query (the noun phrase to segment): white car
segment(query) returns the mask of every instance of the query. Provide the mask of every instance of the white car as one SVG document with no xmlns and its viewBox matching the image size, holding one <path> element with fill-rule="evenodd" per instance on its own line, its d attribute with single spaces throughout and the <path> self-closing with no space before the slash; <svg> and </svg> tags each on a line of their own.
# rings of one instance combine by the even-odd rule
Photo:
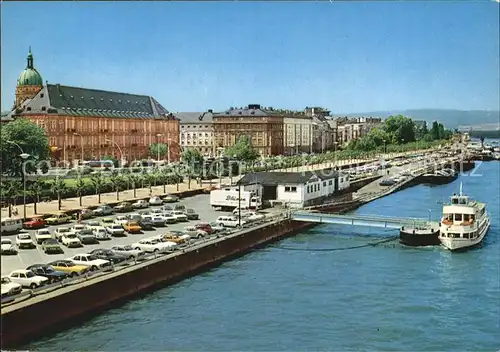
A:
<svg viewBox="0 0 500 352">
<path fill-rule="evenodd" d="M 178 222 L 178 218 L 175 216 L 170 212 L 165 212 L 160 214 L 160 216 L 164 219 L 166 223 L 174 223 Z"/>
<path fill-rule="evenodd" d="M 241 208 L 241 215 L 242 217 L 252 215 L 250 214 L 254 213 L 245 208 Z M 240 213 L 240 212 L 239 208 L 235 208 L 232 212 L 232 213 L 234 216 L 238 216 Z"/>
<path fill-rule="evenodd" d="M 131 213 L 126 216 L 129 222 L 130 221 L 140 221 L 142 219 L 142 215 L 138 213 Z"/>
<path fill-rule="evenodd" d="M 55 239 L 59 240 L 60 241 L 62 236 L 66 235 L 70 233 L 71 233 L 71 229 L 67 227 L 60 227 L 55 230 Z"/>
<path fill-rule="evenodd" d="M 11 281 L 21 285 L 23 287 L 34 289 L 42 286 L 48 283 L 49 279 L 45 277 L 35 275 L 31 270 L 20 269 L 22 270 L 15 270 L 9 274 L 9 278 Z"/>
<path fill-rule="evenodd" d="M 188 219 L 187 215 L 185 215 L 183 211 L 173 211 L 171 212 L 172 216 L 176 217 L 177 221 L 188 221 Z"/>
<path fill-rule="evenodd" d="M 35 231 L 35 237 L 37 244 L 42 244 L 45 240 L 54 238 L 48 229 L 41 229 Z"/>
<path fill-rule="evenodd" d="M 116 223 L 114 224 L 122 225 L 128 222 L 129 221 L 127 217 L 128 216 L 122 215 L 118 216 L 117 217 L 114 222 Z"/>
<path fill-rule="evenodd" d="M 149 205 L 147 201 L 145 200 L 139 200 L 132 204 L 132 205 L 134 208 L 139 209 L 143 209 L 148 207 Z"/>
<path fill-rule="evenodd" d="M 77 234 L 81 231 L 87 228 L 86 225 L 81 224 L 77 224 L 75 225 L 71 228 L 71 232 L 75 234 Z"/>
<path fill-rule="evenodd" d="M 98 240 L 110 240 L 111 238 L 110 234 L 106 231 L 106 228 L 99 226 L 100 227 L 95 227 L 92 229 L 94 234 Z"/>
<path fill-rule="evenodd" d="M 265 215 L 263 214 L 257 213 L 253 213 L 247 217 L 246 220 L 246 221 L 251 222 L 257 222 L 261 221 L 265 219 Z"/>
<path fill-rule="evenodd" d="M 121 236 L 125 235 L 125 231 L 122 225 L 116 224 L 114 224 L 107 227 L 106 226 L 106 230 L 110 235 L 115 236 Z"/>
<path fill-rule="evenodd" d="M 149 200 L 149 204 L 152 205 L 161 205 L 163 202 L 161 198 L 154 196 L 156 197 L 151 197 Z"/>
<path fill-rule="evenodd" d="M 163 244 L 167 242 L 162 242 L 157 239 L 144 239 L 132 244 L 131 246 L 137 250 L 138 250 L 149 253 L 163 253 L 168 252 L 171 246 Z"/>
<path fill-rule="evenodd" d="M 163 209 L 159 208 L 155 209 L 152 209 L 148 215 L 158 215 L 163 213 L 164 211 Z"/>
<path fill-rule="evenodd" d="M 140 260 L 145 259 L 145 252 L 141 250 L 134 249 L 132 246 L 128 245 L 118 245 L 112 247 L 111 250 L 116 253 L 128 257 L 128 259 L 134 259 Z"/>
<path fill-rule="evenodd" d="M 97 257 L 91 254 L 77 254 L 72 257 L 67 259 L 72 261 L 76 264 L 79 265 L 83 265 L 89 267 L 91 271 L 94 271 L 98 269 L 107 269 L 105 268 L 111 267 L 111 262 L 107 260 L 97 258 Z"/>
<path fill-rule="evenodd" d="M 69 233 L 67 234 L 62 236 L 61 239 L 62 244 L 68 247 L 68 248 L 73 247 L 81 247 L 82 245 L 81 241 L 75 233 Z"/>
<path fill-rule="evenodd" d="M 238 227 L 240 226 L 240 222 L 237 218 L 228 216 L 219 216 L 215 222 L 221 226 L 228 227 Z M 246 221 L 241 220 L 241 226 L 244 226 L 246 223 Z"/>
<path fill-rule="evenodd" d="M 16 244 L 18 247 L 19 248 L 36 248 L 36 244 L 35 243 L 29 234 L 18 234 L 16 237 Z"/>
<path fill-rule="evenodd" d="M 102 227 L 101 223 L 99 221 L 91 220 L 93 221 L 89 221 L 86 223 L 86 227 L 93 230 L 95 228 Z"/>
<path fill-rule="evenodd" d="M 18 253 L 18 249 L 16 245 L 13 243 L 11 239 L 4 238 L 2 239 L 1 240 L 1 254 L 16 254 Z"/>
<path fill-rule="evenodd" d="M 199 239 L 200 239 L 209 235 L 208 234 L 207 232 L 200 229 L 197 229 L 193 226 L 189 226 L 185 228 L 183 232 L 184 233 L 190 237 L 192 239 L 196 238 Z"/>
<path fill-rule="evenodd" d="M 13 282 L 11 281 L 9 277 L 5 276 L 1 278 L 1 296 L 2 298 L 8 296 L 16 295 L 22 292 L 22 287 L 19 283 Z"/>
</svg>

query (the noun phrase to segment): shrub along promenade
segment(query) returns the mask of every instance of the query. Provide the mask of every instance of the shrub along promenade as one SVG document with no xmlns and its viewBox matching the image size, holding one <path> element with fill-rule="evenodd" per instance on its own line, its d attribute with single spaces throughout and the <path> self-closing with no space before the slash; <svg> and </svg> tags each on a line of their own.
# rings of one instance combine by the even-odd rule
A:
<svg viewBox="0 0 500 352">
<path fill-rule="evenodd" d="M 162 196 L 166 194 L 182 194 L 188 192 L 200 192 L 211 184 L 215 185 L 222 181 L 222 184 L 230 184 L 236 182 L 241 176 L 234 176 L 208 181 L 198 182 L 194 180 L 177 184 L 154 186 L 134 190 L 130 189 L 118 192 L 111 192 L 101 193 L 100 196 L 95 194 L 81 197 L 82 203 L 80 207 L 80 197 L 65 198 L 61 200 L 61 209 L 59 210 L 59 202 L 54 200 L 38 203 L 36 214 L 34 204 L 29 202 L 26 206 L 26 214 L 27 218 L 31 218 L 37 215 L 43 215 L 52 214 L 59 211 L 72 212 L 88 207 L 92 208 L 104 204 L 115 203 L 123 201 L 134 201 L 138 199 L 145 199 L 151 196 Z M 376 161 L 382 159 L 388 160 L 417 153 L 426 152 L 430 151 L 426 149 L 424 150 L 414 150 L 405 152 L 376 155 L 377 157 L 362 159 L 329 160 L 321 163 L 306 165 L 298 165 L 293 167 L 270 170 L 267 171 L 281 171 L 293 172 L 316 171 L 334 167 L 341 168 L 347 168 L 352 166 Z M 18 214 L 16 218 L 23 218 L 23 204 L 17 204 Z M 8 217 L 8 208 L 2 208 L 2 217 Z M 259 168 L 254 171 L 263 171 Z"/>
</svg>

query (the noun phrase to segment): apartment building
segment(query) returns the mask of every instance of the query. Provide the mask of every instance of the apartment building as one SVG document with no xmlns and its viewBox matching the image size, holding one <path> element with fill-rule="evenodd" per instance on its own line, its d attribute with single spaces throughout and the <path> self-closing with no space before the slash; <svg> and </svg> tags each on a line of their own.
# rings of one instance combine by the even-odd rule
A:
<svg viewBox="0 0 500 352">
<path fill-rule="evenodd" d="M 213 122 L 213 110 L 209 110 L 206 112 L 182 112 L 174 113 L 174 116 L 180 120 L 180 133 L 179 140 L 182 149 L 187 148 L 192 148 L 199 151 L 203 156 L 212 157 L 216 157 Z"/>
</svg>

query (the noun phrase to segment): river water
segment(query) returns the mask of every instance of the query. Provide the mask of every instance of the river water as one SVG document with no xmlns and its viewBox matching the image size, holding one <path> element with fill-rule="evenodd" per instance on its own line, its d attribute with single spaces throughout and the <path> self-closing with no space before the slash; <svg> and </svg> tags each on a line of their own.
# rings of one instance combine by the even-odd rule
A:
<svg viewBox="0 0 500 352">
<path fill-rule="evenodd" d="M 46 351 L 202 351 L 250 350 L 255 351 L 355 350 L 420 351 L 500 351 L 500 236 L 499 223 L 500 201 L 500 162 L 488 162 L 480 165 L 473 175 L 464 175 L 452 184 L 437 186 L 421 185 L 375 201 L 358 209 L 357 213 L 404 217 L 426 217 L 439 218 L 443 200 L 458 190 L 461 181 L 465 193 L 487 203 L 492 225 L 482 247 L 463 253 L 452 253 L 438 247 L 418 248 L 404 248 L 395 241 L 362 247 L 398 235 L 393 231 L 333 225 L 323 225 L 223 265 L 208 272 L 130 302 L 123 306 L 106 312 L 82 325 L 31 343 L 22 349 Z"/>
</svg>

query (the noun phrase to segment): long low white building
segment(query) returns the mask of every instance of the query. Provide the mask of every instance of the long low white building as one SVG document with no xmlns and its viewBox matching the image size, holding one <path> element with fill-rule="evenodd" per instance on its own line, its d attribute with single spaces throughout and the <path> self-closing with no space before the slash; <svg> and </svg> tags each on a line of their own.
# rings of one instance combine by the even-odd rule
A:
<svg viewBox="0 0 500 352">
<path fill-rule="evenodd" d="M 350 187 L 349 175 L 338 171 L 328 169 L 315 172 L 262 172 L 247 174 L 237 183 L 245 190 L 255 192 L 257 196 L 261 197 L 263 203 L 278 203 L 285 204 L 290 207 L 298 208 L 318 204 L 323 200 L 342 192 Z"/>
</svg>

